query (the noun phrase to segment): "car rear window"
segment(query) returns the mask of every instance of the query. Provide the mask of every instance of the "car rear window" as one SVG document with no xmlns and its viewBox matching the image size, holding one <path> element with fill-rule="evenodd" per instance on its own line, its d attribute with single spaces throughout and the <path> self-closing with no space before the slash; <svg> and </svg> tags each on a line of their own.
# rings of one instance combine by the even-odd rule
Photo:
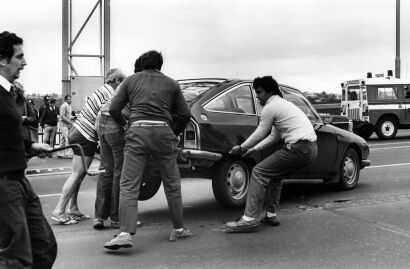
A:
<svg viewBox="0 0 410 269">
<path fill-rule="evenodd" d="M 214 87 L 220 83 L 221 82 L 183 82 L 185 83 L 180 83 L 180 86 L 182 90 L 184 96 L 187 102 L 188 101 L 189 102 L 202 93 Z"/>
</svg>

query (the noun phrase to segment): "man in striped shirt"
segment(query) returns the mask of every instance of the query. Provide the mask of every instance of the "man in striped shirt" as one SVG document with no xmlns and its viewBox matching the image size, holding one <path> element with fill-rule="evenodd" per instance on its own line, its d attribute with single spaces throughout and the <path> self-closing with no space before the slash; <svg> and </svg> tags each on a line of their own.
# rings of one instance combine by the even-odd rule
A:
<svg viewBox="0 0 410 269">
<path fill-rule="evenodd" d="M 93 92 L 92 96 L 88 97 L 83 108 L 73 126 L 69 131 L 68 139 L 70 144 L 78 144 L 82 146 L 84 153 L 85 162 L 88 168 L 90 166 L 97 148 L 98 136 L 94 126 L 95 126 L 97 116 L 101 108 L 113 95 L 115 90 L 121 82 L 125 79 L 125 75 L 118 69 L 114 68 L 107 73 L 106 83 L 101 87 Z M 74 154 L 72 162 L 72 173 L 65 183 L 62 190 L 62 194 L 56 207 L 52 213 L 52 219 L 58 223 L 63 224 L 75 224 L 79 220 L 89 219 L 89 217 L 79 211 L 77 203 L 77 196 L 82 181 L 86 174 L 82 163 L 81 152 L 76 148 L 72 150 Z"/>
</svg>

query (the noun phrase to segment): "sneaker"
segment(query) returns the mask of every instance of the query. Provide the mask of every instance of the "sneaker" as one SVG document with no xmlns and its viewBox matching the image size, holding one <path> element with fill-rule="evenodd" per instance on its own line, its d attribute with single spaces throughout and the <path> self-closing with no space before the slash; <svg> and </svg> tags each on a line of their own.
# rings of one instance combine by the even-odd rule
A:
<svg viewBox="0 0 410 269">
<path fill-rule="evenodd" d="M 93 228 L 97 230 L 103 229 L 104 227 L 104 221 L 101 219 L 94 219 L 93 224 Z"/>
<path fill-rule="evenodd" d="M 269 218 L 266 214 L 265 217 L 264 217 L 259 221 L 262 223 L 266 224 L 270 224 L 272 226 L 279 226 L 280 224 L 279 218 L 276 216 L 270 217 Z"/>
<path fill-rule="evenodd" d="M 104 244 L 104 247 L 111 250 L 117 250 L 121 248 L 129 248 L 133 247 L 133 241 L 130 234 L 128 233 L 124 233 L 126 234 L 120 234 Z"/>
<path fill-rule="evenodd" d="M 246 221 L 242 218 L 238 219 L 240 220 L 234 220 L 236 221 L 226 223 L 227 232 L 233 232 L 240 233 L 253 232 L 257 230 L 258 226 L 258 221 L 255 219 L 250 221 Z"/>
<path fill-rule="evenodd" d="M 176 229 L 173 229 L 169 238 L 169 241 L 175 242 L 179 239 L 183 239 L 194 236 L 193 235 L 193 233 L 189 230 L 184 228 L 180 231 Z"/>
<path fill-rule="evenodd" d="M 115 229 L 119 229 L 120 227 L 120 222 L 118 221 L 111 221 L 111 228 Z"/>
</svg>

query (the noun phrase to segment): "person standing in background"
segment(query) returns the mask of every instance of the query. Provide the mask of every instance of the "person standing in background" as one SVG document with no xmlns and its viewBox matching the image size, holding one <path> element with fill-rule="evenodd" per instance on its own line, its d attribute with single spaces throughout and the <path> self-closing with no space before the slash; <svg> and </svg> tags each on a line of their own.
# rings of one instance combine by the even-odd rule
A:
<svg viewBox="0 0 410 269">
<path fill-rule="evenodd" d="M 33 134 L 35 138 L 34 142 L 38 143 L 39 139 L 38 140 L 39 132 L 38 134 L 39 122 L 39 113 L 37 109 L 35 109 L 35 104 L 33 99 L 29 98 L 27 100 L 31 107 L 34 113 L 35 120 L 33 124 L 29 126 L 31 130 L 30 130 Z"/>
<path fill-rule="evenodd" d="M 55 139 L 57 131 L 58 116 L 59 112 L 57 107 L 55 105 L 56 100 L 52 98 L 50 102 L 49 106 L 45 107 L 40 120 L 40 124 L 43 130 L 44 135 L 44 139 L 43 142 L 47 144 L 52 148 L 54 148 L 55 143 Z M 53 157 L 50 154 L 49 157 Z"/>
<path fill-rule="evenodd" d="M 33 128 L 37 128 L 38 122 L 35 114 L 30 104 L 26 99 L 24 95 L 24 89 L 23 85 L 16 81 L 13 83 L 15 91 L 15 96 L 17 108 L 17 112 L 22 119 L 23 127 L 23 135 L 24 139 L 29 140 L 34 142 L 38 142 L 38 134 Z M 37 137 L 36 134 L 37 133 Z"/>
<path fill-rule="evenodd" d="M 43 104 L 39 109 L 39 118 L 41 118 L 43 113 L 44 113 L 45 108 L 49 106 L 49 103 L 50 99 L 48 95 L 44 96 L 43 100 Z"/>
<path fill-rule="evenodd" d="M 61 136 L 60 147 L 68 146 L 69 145 L 68 138 L 68 132 L 69 130 L 72 126 L 72 119 L 73 121 L 71 102 L 72 102 L 72 98 L 69 94 L 64 97 L 65 102 L 61 105 L 60 110 L 60 115 L 59 128 L 61 132 Z M 56 157 L 63 158 L 72 158 L 72 151 L 71 149 L 67 149 L 63 151 L 59 151 L 59 152 Z"/>
</svg>

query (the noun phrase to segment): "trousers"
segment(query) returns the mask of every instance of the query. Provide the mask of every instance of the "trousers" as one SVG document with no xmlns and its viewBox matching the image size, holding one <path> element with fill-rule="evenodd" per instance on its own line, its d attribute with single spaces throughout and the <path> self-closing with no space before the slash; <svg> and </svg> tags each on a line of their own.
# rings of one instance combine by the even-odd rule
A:
<svg viewBox="0 0 410 269">
<path fill-rule="evenodd" d="M 22 268 L 45 269 L 51 268 L 56 258 L 57 252 L 57 244 L 52 229 L 43 214 L 41 204 L 39 198 L 34 192 L 31 185 L 24 176 L 21 178 L 12 178 L 5 176 L 0 176 L 0 183 L 0 268 L 9 268 L 18 269 Z"/>
<path fill-rule="evenodd" d="M 278 211 L 282 186 L 282 180 L 287 176 L 302 169 L 310 164 L 316 159 L 317 153 L 317 142 L 301 141 L 291 145 L 293 146 L 291 148 L 283 147 L 264 159 L 253 168 L 248 191 L 245 211 L 244 215 L 248 217 L 257 217 L 259 210 L 265 201 L 267 205 L 267 210 L 273 213 Z"/>
<path fill-rule="evenodd" d="M 148 158 L 153 156 L 159 167 L 171 217 L 174 228 L 183 228 L 183 215 L 180 178 L 179 169 L 177 163 L 177 143 L 178 139 L 168 126 L 157 126 L 143 127 L 131 126 L 126 133 L 126 143 L 124 151 L 124 162 L 120 182 L 120 204 L 119 208 L 120 222 L 120 231 L 134 234 L 136 230 L 138 207 L 138 199 L 141 181 Z"/>
<path fill-rule="evenodd" d="M 123 165 L 125 141 L 124 136 L 124 129 L 109 116 L 102 115 L 99 119 L 99 133 L 101 162 L 100 163 L 100 170 L 105 170 L 106 172 L 98 176 L 97 187 L 97 191 L 95 205 L 95 218 L 104 220 L 110 217 L 111 221 L 119 221 L 119 197 L 121 173 Z"/>
</svg>

